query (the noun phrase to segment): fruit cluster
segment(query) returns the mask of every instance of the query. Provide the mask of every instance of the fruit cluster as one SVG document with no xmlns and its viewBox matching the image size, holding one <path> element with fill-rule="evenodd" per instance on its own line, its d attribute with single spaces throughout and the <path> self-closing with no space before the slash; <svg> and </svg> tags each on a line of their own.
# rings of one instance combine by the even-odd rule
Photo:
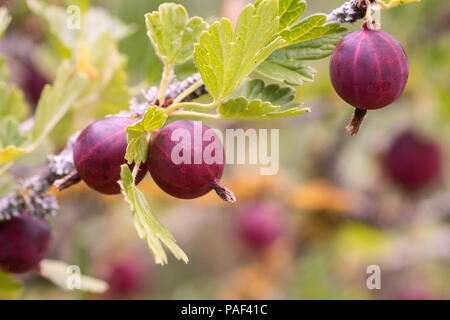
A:
<svg viewBox="0 0 450 320">
<path fill-rule="evenodd" d="M 137 184 L 144 178 L 148 170 L 158 186 L 172 196 L 183 199 L 191 199 L 199 197 L 214 189 L 225 201 L 234 202 L 234 196 L 220 182 L 224 167 L 224 163 L 209 163 L 202 158 L 200 162 L 194 160 L 196 154 L 202 155 L 208 143 L 203 140 L 201 145 L 194 143 L 194 120 L 178 120 L 155 132 L 149 144 L 147 163 L 141 164 L 135 182 Z M 135 121 L 125 117 L 109 117 L 94 122 L 87 127 L 80 135 L 75 143 L 73 152 L 75 168 L 83 181 L 94 190 L 106 194 L 120 194 L 120 187 L 118 183 L 120 179 L 120 166 L 126 163 L 125 157 L 127 146 L 127 140 L 126 127 Z M 186 144 L 190 150 L 190 162 L 175 164 L 172 158 L 172 151 L 177 144 L 172 137 L 176 129 L 186 130 L 191 140 Z M 217 135 L 213 135 L 213 142 L 218 143 L 223 147 Z M 210 128 L 202 124 L 202 134 Z M 131 164 L 129 169 L 133 170 L 134 164 Z"/>
</svg>

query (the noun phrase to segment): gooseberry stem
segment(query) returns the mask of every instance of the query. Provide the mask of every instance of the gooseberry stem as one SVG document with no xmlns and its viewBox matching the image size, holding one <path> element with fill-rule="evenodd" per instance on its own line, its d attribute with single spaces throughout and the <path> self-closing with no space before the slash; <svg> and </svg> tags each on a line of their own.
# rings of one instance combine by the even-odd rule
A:
<svg viewBox="0 0 450 320">
<path fill-rule="evenodd" d="M 215 179 L 212 186 L 213 188 L 219 196 L 220 198 L 229 203 L 233 203 L 236 202 L 236 198 L 231 190 L 230 190 L 223 185 L 220 181 L 216 180 Z"/>
<path fill-rule="evenodd" d="M 349 133 L 353 136 L 357 134 L 363 121 L 366 114 L 367 114 L 367 110 L 361 109 L 356 108 L 353 114 L 353 115 L 352 119 L 350 123 L 346 128 Z"/>
</svg>

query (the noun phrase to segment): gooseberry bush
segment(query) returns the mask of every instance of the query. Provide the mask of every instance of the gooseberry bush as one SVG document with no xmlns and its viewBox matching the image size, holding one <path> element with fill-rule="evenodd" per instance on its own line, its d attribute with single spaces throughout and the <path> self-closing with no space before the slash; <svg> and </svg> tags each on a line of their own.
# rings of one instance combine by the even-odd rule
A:
<svg viewBox="0 0 450 320">
<path fill-rule="evenodd" d="M 160 223 L 144 195 L 137 187 L 148 171 L 155 182 L 163 191 L 177 198 L 190 199 L 199 197 L 213 190 L 224 200 L 231 203 L 236 201 L 235 195 L 220 182 L 224 169 L 224 162 L 193 161 L 196 154 L 205 152 L 211 142 L 216 145 L 214 157 L 223 156 L 223 147 L 217 135 L 211 134 L 211 140 L 200 144 L 190 143 L 181 156 L 191 160 L 190 164 L 174 162 L 171 155 L 176 143 L 172 138 L 178 128 L 194 132 L 194 120 L 267 119 L 298 116 L 311 111 L 294 100 L 295 87 L 314 80 L 315 71 L 306 61 L 326 58 L 333 54 L 330 66 L 331 81 L 338 94 L 356 109 L 350 132 L 356 133 L 366 111 L 387 106 L 399 97 L 406 84 L 408 76 L 408 62 L 402 47 L 391 35 L 379 30 L 379 23 L 373 19 L 373 13 L 415 0 L 350 0 L 328 15 L 320 13 L 305 17 L 306 0 L 258 0 L 242 9 L 234 29 L 229 19 L 223 18 L 211 24 L 199 17 L 190 17 L 183 6 L 175 3 L 164 3 L 156 11 L 145 14 L 145 21 L 150 41 L 164 65 L 160 85 L 146 90 L 140 98 L 132 98 L 124 70 L 126 58 L 118 52 L 117 43 L 134 30 L 111 16 L 102 9 L 81 5 L 81 30 L 68 28 L 66 11 L 61 7 L 48 5 L 39 0 L 27 0 L 29 9 L 42 18 L 66 58 L 58 68 L 52 84 L 45 86 L 38 101 L 35 114 L 29 118 L 23 94 L 16 86 L 10 84 L 6 64 L 0 59 L 0 174 L 6 173 L 21 157 L 34 151 L 41 145 L 70 112 L 84 108 L 95 108 L 103 111 L 85 129 L 69 138 L 66 148 L 59 154 L 49 156 L 48 171 L 20 182 L 15 191 L 0 200 L 0 267 L 7 272 L 23 272 L 39 266 L 41 273 L 57 283 L 62 281 L 57 272 L 59 263 L 44 259 L 50 237 L 47 218 L 56 214 L 58 207 L 54 195 L 46 192 L 52 185 L 60 191 L 82 181 L 95 191 L 108 195 L 121 193 L 130 207 L 138 235 L 146 241 L 157 263 L 164 264 L 168 261 L 163 245 L 178 259 L 188 263 L 188 258 L 169 231 Z M 260 244 L 272 241 L 278 236 L 277 207 L 265 213 L 253 206 L 241 221 L 242 232 L 249 241 Z M 199 72 L 181 81 L 174 78 L 174 68 L 192 60 Z M 364 19 L 363 29 L 349 34 L 341 24 Z M 5 31 L 11 19 L 6 9 L 0 9 L 0 36 Z M 101 290 L 102 285 L 86 277 L 87 289 Z M 202 124 L 200 129 L 203 134 L 211 128 Z M 19 252 L 9 247 L 24 248 Z M 194 100 L 206 95 L 209 99 Z"/>
</svg>

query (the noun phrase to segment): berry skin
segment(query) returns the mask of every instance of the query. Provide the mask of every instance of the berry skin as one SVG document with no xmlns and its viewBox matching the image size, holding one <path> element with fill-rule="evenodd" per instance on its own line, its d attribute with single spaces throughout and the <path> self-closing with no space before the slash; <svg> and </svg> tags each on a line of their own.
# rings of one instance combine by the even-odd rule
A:
<svg viewBox="0 0 450 320">
<path fill-rule="evenodd" d="M 46 255 L 49 247 L 50 239 L 50 227 L 48 221 L 29 215 L 26 211 L 19 217 L 15 217 L 7 221 L 0 222 L 0 269 L 13 273 L 21 273 L 29 271 L 37 267 L 39 263 Z"/>
<path fill-rule="evenodd" d="M 108 194 L 116 194 L 120 193 L 120 185 L 117 183 L 120 178 L 120 166 L 126 163 L 125 157 L 127 145 L 126 127 L 134 123 L 131 119 L 123 117 L 109 117 L 94 122 L 82 131 L 74 145 L 73 154 L 75 167 L 82 180 L 91 188 L 101 193 Z M 145 164 L 142 164 L 136 178 L 137 185 L 144 177 L 146 173 Z M 130 170 L 135 166 L 132 163 Z"/>
<path fill-rule="evenodd" d="M 405 131 L 396 137 L 390 147 L 385 156 L 384 165 L 387 172 L 394 181 L 409 191 L 416 191 L 421 189 L 431 183 L 438 178 L 441 172 L 442 161 L 440 149 L 438 145 L 432 141 L 427 140 L 418 136 L 415 132 L 409 131 Z"/>
<path fill-rule="evenodd" d="M 345 36 L 337 46 L 331 58 L 330 65 L 330 76 L 332 84 L 340 97 L 355 108 L 367 110 L 379 109 L 392 103 L 401 95 L 407 83 L 409 72 L 408 60 L 400 43 L 388 33 L 369 29 L 364 27 Z"/>
<path fill-rule="evenodd" d="M 275 202 L 269 201 L 263 201 L 261 202 L 255 203 L 247 207 L 239 214 L 237 222 L 238 222 L 238 230 L 241 236 L 249 245 L 260 248 L 265 247 L 275 241 L 282 234 L 283 226 L 283 218 L 284 212 L 280 205 Z"/>
<path fill-rule="evenodd" d="M 223 154 L 223 147 L 217 135 L 213 134 L 214 139 L 211 141 L 204 141 L 203 137 L 206 131 L 211 129 L 202 123 L 189 120 L 180 120 L 172 123 L 157 132 L 151 141 L 149 147 L 149 154 L 147 164 L 151 175 L 158 186 L 167 193 L 175 197 L 183 199 L 191 199 L 199 197 L 207 193 L 213 189 L 226 201 L 233 202 L 235 201 L 234 195 L 220 184 L 220 179 L 224 169 L 224 161 L 214 162 L 207 164 L 202 156 L 199 163 L 195 163 L 195 154 L 199 154 L 203 155 L 205 148 L 211 143 L 219 143 Z M 172 140 L 172 133 L 183 132 L 189 135 L 190 139 L 190 159 L 189 163 L 184 162 L 176 163 L 172 160 L 172 150 L 180 143 L 184 145 L 185 141 L 181 138 Z M 201 140 L 197 144 L 194 140 L 195 138 L 194 127 L 198 126 Z M 185 150 L 184 149 L 178 153 L 182 156 Z"/>
<path fill-rule="evenodd" d="M 108 295 L 112 297 L 117 297 L 130 296 L 140 292 L 142 288 L 143 290 L 145 280 L 144 263 L 137 257 L 129 257 L 131 258 L 124 259 L 114 264 L 108 279 L 109 287 Z"/>
</svg>

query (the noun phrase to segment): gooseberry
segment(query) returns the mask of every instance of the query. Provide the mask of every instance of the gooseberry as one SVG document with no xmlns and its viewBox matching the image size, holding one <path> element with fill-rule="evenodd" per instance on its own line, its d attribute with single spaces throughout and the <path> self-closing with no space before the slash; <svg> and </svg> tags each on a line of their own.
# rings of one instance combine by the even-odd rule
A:
<svg viewBox="0 0 450 320">
<path fill-rule="evenodd" d="M 367 110 L 383 108 L 398 99 L 406 85 L 409 73 L 409 67 L 406 55 L 400 43 L 388 33 L 380 30 L 370 30 L 365 23 L 363 29 L 352 32 L 345 36 L 339 43 L 333 53 L 330 63 L 330 76 L 332 84 L 339 96 L 348 103 L 356 108 L 355 114 L 356 122 L 352 123 L 348 128 L 353 134 L 357 133 L 360 124 Z"/>
<path fill-rule="evenodd" d="M 144 269 L 144 265 L 141 259 L 137 257 L 132 256 L 132 257 L 125 258 L 113 264 L 110 274 L 108 278 L 109 289 L 108 294 L 112 297 L 117 297 L 130 296 L 137 293 L 143 289 L 146 276 Z"/>
<path fill-rule="evenodd" d="M 229 202 L 235 202 L 235 196 L 219 182 L 224 169 L 224 155 L 223 146 L 218 136 L 210 128 L 198 121 L 186 120 L 178 120 L 157 131 L 149 144 L 149 152 L 147 164 L 151 175 L 158 186 L 167 193 L 175 197 L 185 199 L 191 199 L 199 197 L 214 189 L 221 198 Z"/>
<path fill-rule="evenodd" d="M 39 263 L 46 255 L 49 247 L 50 239 L 50 228 L 49 224 L 46 220 L 29 215 L 27 212 L 23 212 L 20 216 L 14 217 L 10 220 L 0 222 L 0 269 L 13 273 L 21 273 L 29 271 L 37 267 Z"/>
<path fill-rule="evenodd" d="M 408 130 L 401 133 L 394 139 L 385 156 L 384 162 L 385 168 L 390 177 L 397 183 L 406 189 L 412 191 L 421 189 L 429 184 L 440 176 L 442 163 L 440 148 L 435 142 L 426 138 L 420 136 L 412 130 Z"/>
<path fill-rule="evenodd" d="M 239 233 L 244 240 L 246 242 L 250 245 L 256 247 L 265 247 L 277 239 L 282 233 L 284 221 L 283 217 L 284 213 L 283 208 L 276 202 L 265 200 L 247 206 L 242 209 L 238 216 L 237 224 Z"/>
<path fill-rule="evenodd" d="M 116 194 L 120 193 L 120 187 L 118 183 L 120 177 L 121 165 L 126 163 L 125 157 L 127 146 L 127 142 L 126 127 L 134 123 L 130 118 L 114 116 L 95 121 L 82 131 L 75 143 L 73 148 L 74 166 L 82 180 L 91 188 L 101 193 L 108 194 Z M 146 173 L 145 164 L 142 164 L 138 172 L 136 179 L 136 185 L 143 179 Z M 133 170 L 134 164 L 131 164 L 129 169 Z"/>
</svg>

